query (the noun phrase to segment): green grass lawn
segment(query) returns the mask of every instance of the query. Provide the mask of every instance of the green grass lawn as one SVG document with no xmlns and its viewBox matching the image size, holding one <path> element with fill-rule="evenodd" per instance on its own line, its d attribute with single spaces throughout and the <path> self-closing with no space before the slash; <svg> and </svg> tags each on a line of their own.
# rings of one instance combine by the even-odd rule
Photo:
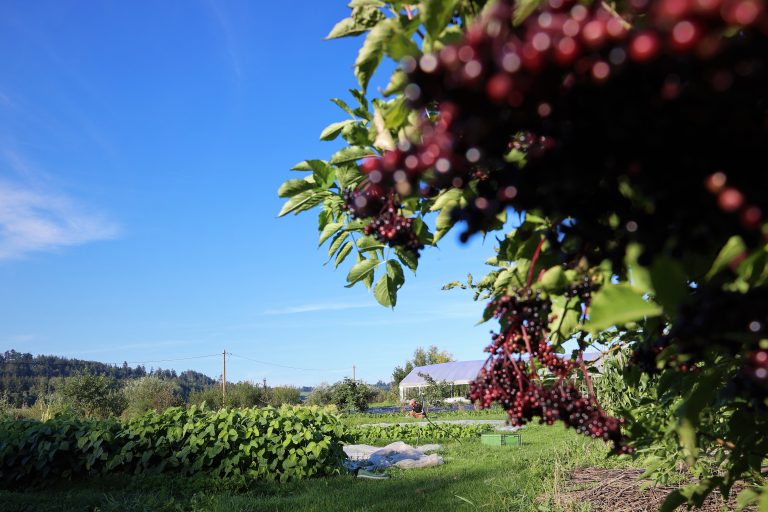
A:
<svg viewBox="0 0 768 512">
<path fill-rule="evenodd" d="M 572 468 L 629 465 L 626 460 L 607 458 L 607 448 L 603 443 L 584 438 L 561 427 L 532 426 L 523 430 L 523 447 L 493 447 L 481 445 L 479 439 L 444 444 L 445 464 L 435 468 L 390 471 L 391 479 L 382 481 L 356 479 L 347 475 L 280 484 L 274 483 L 255 483 L 246 490 L 229 490 L 224 482 L 195 478 L 183 478 L 166 475 L 138 478 L 125 477 L 62 483 L 39 490 L 0 491 L 0 508 L 5 512 L 28 511 L 301 511 L 465 511 L 553 511 L 557 509 L 550 500 L 559 482 Z"/>
</svg>

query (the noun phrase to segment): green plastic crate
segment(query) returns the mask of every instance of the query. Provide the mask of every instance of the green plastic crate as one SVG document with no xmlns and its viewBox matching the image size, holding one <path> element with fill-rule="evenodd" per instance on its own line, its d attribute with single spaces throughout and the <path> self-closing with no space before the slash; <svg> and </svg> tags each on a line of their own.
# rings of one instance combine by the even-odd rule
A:
<svg viewBox="0 0 768 512">
<path fill-rule="evenodd" d="M 497 433 L 481 434 L 481 443 L 485 445 L 496 446 L 511 446 L 515 445 L 522 446 L 522 436 L 518 433 L 505 432 L 503 433 Z"/>
</svg>

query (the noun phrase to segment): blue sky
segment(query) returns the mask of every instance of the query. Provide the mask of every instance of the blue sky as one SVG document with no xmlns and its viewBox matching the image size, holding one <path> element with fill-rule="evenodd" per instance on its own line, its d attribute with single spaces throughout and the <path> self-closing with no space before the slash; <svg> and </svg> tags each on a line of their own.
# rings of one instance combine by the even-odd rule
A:
<svg viewBox="0 0 768 512">
<path fill-rule="evenodd" d="M 452 233 L 439 249 L 427 250 L 417 277 L 410 276 L 394 311 L 381 308 L 364 288 L 344 289 L 345 269 L 325 265 L 325 249 L 318 250 L 315 215 L 276 219 L 281 203 L 275 192 L 293 164 L 306 158 L 328 158 L 335 146 L 317 139 L 322 128 L 346 115 L 328 100 L 356 86 L 351 67 L 361 40 L 321 40 L 348 11 L 343 1 L 289 1 L 273 2 L 184 0 L 160 2 L 11 2 L 0 3 L 0 243 L 0 349 L 64 355 L 110 362 L 180 359 L 229 351 L 256 360 L 313 370 L 295 370 L 232 357 L 227 368 L 231 380 L 268 378 L 268 383 L 306 385 L 339 380 L 357 366 L 357 376 L 371 382 L 389 379 L 393 366 L 404 362 L 417 346 L 435 344 L 462 359 L 481 359 L 491 325 L 474 327 L 482 308 L 464 291 L 441 292 L 441 284 L 484 270 L 481 262 L 491 254 L 491 240 L 460 245 Z M 146 364 L 155 367 L 198 370 L 216 377 L 220 371 L 220 357 Z"/>
</svg>

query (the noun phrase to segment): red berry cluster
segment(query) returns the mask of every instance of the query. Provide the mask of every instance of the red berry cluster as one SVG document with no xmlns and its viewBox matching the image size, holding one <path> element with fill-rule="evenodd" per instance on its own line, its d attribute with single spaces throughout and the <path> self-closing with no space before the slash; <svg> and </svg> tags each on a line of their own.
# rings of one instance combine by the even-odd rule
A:
<svg viewBox="0 0 768 512">
<path fill-rule="evenodd" d="M 624 420 L 608 416 L 601 409 L 594 398 L 585 397 L 574 383 L 561 380 L 553 386 L 545 386 L 528 368 L 525 361 L 499 358 L 493 361 L 490 367 L 483 368 L 477 378 L 470 386 L 470 396 L 472 400 L 486 407 L 495 401 L 507 410 L 512 425 L 523 425 L 537 417 L 545 424 L 552 424 L 557 421 L 561 421 L 567 426 L 575 429 L 578 433 L 612 442 L 614 452 L 627 454 L 633 452 L 621 430 Z"/>
<path fill-rule="evenodd" d="M 396 192 L 391 190 L 387 191 L 382 184 L 369 181 L 356 190 L 347 190 L 343 191 L 344 206 L 353 218 L 374 218 L 364 229 L 364 234 L 372 236 L 384 243 L 394 246 L 401 246 L 413 251 L 417 254 L 424 247 L 413 229 L 413 218 L 407 218 L 399 213 L 395 202 L 398 196 Z"/>
<path fill-rule="evenodd" d="M 539 292 L 526 287 L 510 295 L 504 295 L 490 302 L 487 306 L 485 316 L 498 319 L 501 325 L 501 332 L 492 336 L 492 344 L 485 350 L 491 353 L 488 363 L 470 385 L 470 399 L 484 407 L 488 407 L 493 402 L 497 402 L 507 411 L 512 424 L 521 425 L 538 416 L 543 423 L 551 424 L 559 420 L 583 434 L 613 442 L 613 450 L 620 453 L 631 453 L 630 448 L 620 430 L 623 421 L 606 415 L 599 406 L 594 396 L 584 397 L 571 378 L 574 370 L 582 366 L 576 361 L 558 355 L 553 345 L 548 342 L 546 332 L 552 303 Z M 536 365 L 537 361 L 556 378 L 554 384 L 545 385 Z"/>
</svg>

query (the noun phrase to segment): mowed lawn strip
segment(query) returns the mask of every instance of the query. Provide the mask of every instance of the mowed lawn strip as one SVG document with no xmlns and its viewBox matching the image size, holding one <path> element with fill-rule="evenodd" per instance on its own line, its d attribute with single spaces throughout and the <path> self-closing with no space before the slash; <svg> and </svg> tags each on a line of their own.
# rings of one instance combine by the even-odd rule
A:
<svg viewBox="0 0 768 512">
<path fill-rule="evenodd" d="M 410 470 L 390 470 L 391 479 L 373 481 L 344 476 L 320 478 L 281 484 L 261 482 L 251 484 L 247 490 L 231 490 L 224 482 L 201 478 L 182 478 L 167 474 L 155 476 L 94 479 L 86 481 L 62 482 L 44 489 L 17 491 L 0 491 L 0 502 L 4 511 L 155 511 L 369 511 L 396 512 L 462 510 L 509 511 L 557 510 L 554 501 L 555 489 L 571 469 L 582 467 L 618 467 L 630 465 L 627 460 L 607 456 L 608 450 L 604 443 L 587 439 L 561 427 L 528 426 L 523 432 L 524 446 L 496 447 L 481 445 L 479 439 L 445 443 L 443 454 L 446 464 L 433 468 Z"/>
</svg>

